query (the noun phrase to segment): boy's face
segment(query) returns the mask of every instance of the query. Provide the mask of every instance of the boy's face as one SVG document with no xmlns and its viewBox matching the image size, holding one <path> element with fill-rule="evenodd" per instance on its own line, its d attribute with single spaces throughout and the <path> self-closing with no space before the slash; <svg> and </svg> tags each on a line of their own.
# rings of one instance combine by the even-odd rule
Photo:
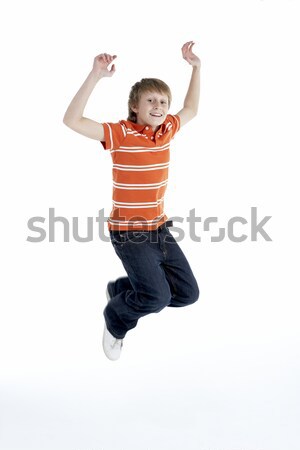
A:
<svg viewBox="0 0 300 450">
<path fill-rule="evenodd" d="M 155 91 L 151 92 L 152 91 L 142 93 L 138 104 L 136 107 L 132 107 L 132 109 L 137 115 L 137 123 L 143 125 L 148 125 L 152 127 L 154 131 L 163 123 L 165 119 L 168 112 L 169 107 L 168 102 L 168 95 L 164 94 Z"/>
</svg>

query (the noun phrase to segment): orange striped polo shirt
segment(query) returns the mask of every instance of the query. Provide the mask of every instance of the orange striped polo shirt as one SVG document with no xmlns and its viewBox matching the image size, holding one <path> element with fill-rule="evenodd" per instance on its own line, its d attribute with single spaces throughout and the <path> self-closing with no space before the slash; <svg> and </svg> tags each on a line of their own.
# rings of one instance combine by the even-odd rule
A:
<svg viewBox="0 0 300 450">
<path fill-rule="evenodd" d="M 122 120 L 117 123 L 103 123 L 105 138 L 105 142 L 101 142 L 105 150 L 109 150 L 112 158 L 112 175 L 113 179 L 112 208 L 108 221 L 108 230 L 155 230 L 168 219 L 164 211 L 164 198 L 167 186 L 170 155 L 170 142 L 180 127 L 180 119 L 178 115 L 169 115 L 155 133 L 150 126 L 137 124 L 130 121 Z"/>
</svg>

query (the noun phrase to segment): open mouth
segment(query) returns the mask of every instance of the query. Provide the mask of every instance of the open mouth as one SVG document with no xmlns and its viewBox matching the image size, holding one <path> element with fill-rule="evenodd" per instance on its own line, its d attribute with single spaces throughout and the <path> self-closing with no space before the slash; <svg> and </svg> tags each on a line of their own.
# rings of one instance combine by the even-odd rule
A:
<svg viewBox="0 0 300 450">
<path fill-rule="evenodd" d="M 162 114 L 160 113 L 150 113 L 151 116 L 156 117 L 162 117 Z"/>
</svg>

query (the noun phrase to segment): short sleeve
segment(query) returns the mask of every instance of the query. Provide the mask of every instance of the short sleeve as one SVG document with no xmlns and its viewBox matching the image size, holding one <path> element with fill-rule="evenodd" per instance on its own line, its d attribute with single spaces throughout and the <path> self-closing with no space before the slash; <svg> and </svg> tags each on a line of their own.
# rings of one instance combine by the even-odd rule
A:
<svg viewBox="0 0 300 450">
<path fill-rule="evenodd" d="M 171 139 L 173 138 L 176 133 L 180 130 L 180 119 L 179 115 L 172 115 L 168 114 L 166 118 L 166 131 L 172 132 L 171 133 Z"/>
<path fill-rule="evenodd" d="M 116 123 L 102 123 L 104 130 L 104 137 L 105 141 L 100 141 L 103 146 L 105 150 L 111 150 L 118 149 L 124 140 L 126 136 L 126 127 L 120 122 Z"/>
</svg>

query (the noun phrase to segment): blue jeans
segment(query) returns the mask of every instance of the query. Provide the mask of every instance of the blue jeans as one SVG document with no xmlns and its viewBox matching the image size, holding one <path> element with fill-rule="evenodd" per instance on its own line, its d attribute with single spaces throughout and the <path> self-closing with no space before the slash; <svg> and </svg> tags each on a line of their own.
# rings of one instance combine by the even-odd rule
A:
<svg viewBox="0 0 300 450">
<path fill-rule="evenodd" d="M 195 278 L 184 254 L 166 225 L 163 225 L 160 229 L 153 231 L 128 231 L 116 232 L 110 231 L 110 239 L 116 253 L 121 260 L 128 276 L 119 278 L 114 282 L 108 283 L 108 289 L 111 299 L 104 310 L 104 316 L 107 328 L 112 335 L 119 339 L 124 338 L 127 332 L 136 326 L 139 318 L 151 313 L 157 313 L 167 306 L 172 307 L 183 307 L 193 303 L 199 298 L 199 289 Z"/>
</svg>

